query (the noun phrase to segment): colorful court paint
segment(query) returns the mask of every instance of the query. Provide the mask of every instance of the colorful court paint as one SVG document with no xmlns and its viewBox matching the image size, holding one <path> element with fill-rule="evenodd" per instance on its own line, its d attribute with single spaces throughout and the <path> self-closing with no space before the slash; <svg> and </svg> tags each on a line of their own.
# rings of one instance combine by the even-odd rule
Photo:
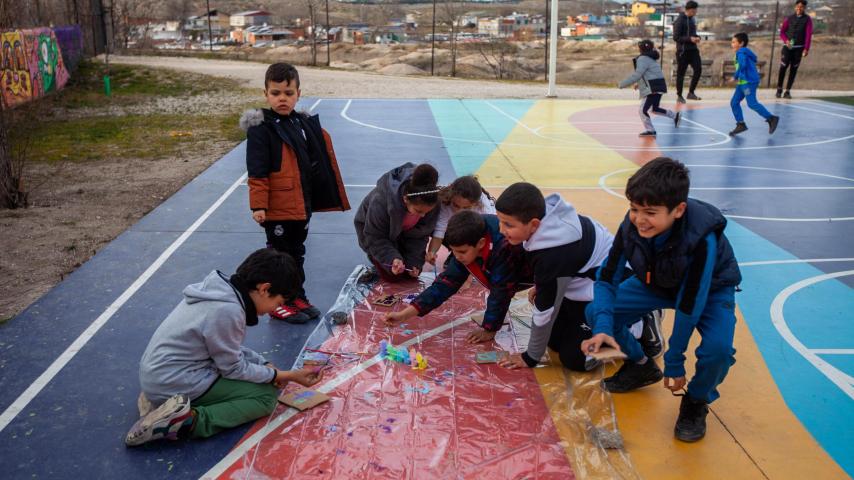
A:
<svg viewBox="0 0 854 480">
<path fill-rule="evenodd" d="M 783 120 L 773 137 L 759 117 L 747 110 L 748 132 L 734 139 L 725 134 L 734 124 L 726 103 L 691 103 L 678 130 L 665 117 L 655 118 L 658 139 L 639 139 L 636 102 L 541 100 L 389 100 L 303 99 L 301 107 L 315 111 L 333 137 L 352 204 L 357 205 L 382 173 L 406 161 L 434 163 L 444 183 L 461 174 L 476 173 L 493 194 L 520 179 L 536 183 L 547 192 L 559 192 L 579 209 L 615 230 L 627 207 L 621 191 L 627 177 L 644 162 L 661 154 L 678 158 L 692 169 L 692 195 L 717 205 L 731 220 L 727 230 L 745 277 L 738 300 L 737 361 L 712 407 L 707 438 L 694 445 L 679 444 L 671 436 L 679 402 L 658 386 L 613 398 L 617 421 L 636 472 L 647 478 L 846 478 L 854 474 L 854 252 L 854 107 L 808 100 L 765 104 Z M 156 326 L 180 300 L 180 289 L 214 269 L 232 271 L 249 252 L 263 245 L 264 236 L 249 216 L 241 145 L 115 240 L 53 290 L 0 329 L 0 469 L 6 477 L 146 478 L 163 473 L 198 478 L 220 463 L 247 432 L 251 425 L 204 441 L 156 444 L 129 451 L 121 440 L 136 416 L 137 362 Z M 352 230 L 352 212 L 318 215 L 313 219 L 307 246 L 308 294 L 323 311 L 331 305 L 348 274 L 364 260 Z M 293 326 L 265 319 L 249 331 L 248 344 L 283 366 L 291 365 L 316 325 Z M 539 368 L 535 373 L 541 385 L 553 385 L 561 372 Z M 554 424 L 564 443 L 573 441 L 572 432 Z M 555 408 L 548 390 L 541 390 L 547 409 Z"/>
</svg>

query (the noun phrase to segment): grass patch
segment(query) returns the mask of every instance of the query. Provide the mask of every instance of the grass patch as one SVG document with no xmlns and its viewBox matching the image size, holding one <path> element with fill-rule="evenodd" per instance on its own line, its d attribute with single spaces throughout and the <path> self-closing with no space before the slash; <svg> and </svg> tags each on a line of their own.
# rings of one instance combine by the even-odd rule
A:
<svg viewBox="0 0 854 480">
<path fill-rule="evenodd" d="M 126 65 L 110 65 L 111 97 L 106 97 L 104 90 L 104 64 L 87 61 L 82 63 L 72 77 L 65 89 L 43 100 L 56 106 L 70 109 L 88 107 L 92 108 L 110 105 L 130 105 L 140 103 L 155 97 L 183 97 L 224 90 L 236 89 L 240 87 L 239 81 L 186 72 L 178 72 L 169 70 Z"/>
<path fill-rule="evenodd" d="M 840 96 L 838 97 L 814 97 L 817 99 L 845 105 L 854 106 L 854 97 L 848 96 Z"/>
<path fill-rule="evenodd" d="M 30 144 L 27 150 L 28 156 L 32 161 L 53 162 L 68 160 L 75 161 L 93 161 L 108 158 L 127 158 L 144 159 L 168 157 L 197 144 L 201 145 L 213 138 L 238 142 L 246 138 L 238 126 L 239 113 L 225 115 L 203 116 L 190 116 L 178 114 L 132 115 L 119 117 L 101 116 L 76 119 L 43 121 L 28 129 L 27 134 L 39 140 Z"/>
</svg>

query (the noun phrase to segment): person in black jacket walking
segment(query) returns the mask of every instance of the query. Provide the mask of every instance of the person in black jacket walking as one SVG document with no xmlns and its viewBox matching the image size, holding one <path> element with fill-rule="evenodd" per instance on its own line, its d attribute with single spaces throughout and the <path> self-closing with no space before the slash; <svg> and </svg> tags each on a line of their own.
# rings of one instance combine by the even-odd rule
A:
<svg viewBox="0 0 854 480">
<path fill-rule="evenodd" d="M 685 5 L 684 12 L 680 13 L 673 25 L 673 37 L 677 44 L 677 77 L 676 81 L 677 93 L 677 102 L 685 104 L 686 100 L 683 96 L 683 85 L 687 67 L 691 66 L 693 72 L 687 98 L 693 100 L 701 100 L 695 93 L 702 71 L 702 63 L 698 46 L 700 38 L 697 34 L 696 24 L 694 18 L 698 8 L 698 3 L 694 1 L 688 1 Z"/>
</svg>

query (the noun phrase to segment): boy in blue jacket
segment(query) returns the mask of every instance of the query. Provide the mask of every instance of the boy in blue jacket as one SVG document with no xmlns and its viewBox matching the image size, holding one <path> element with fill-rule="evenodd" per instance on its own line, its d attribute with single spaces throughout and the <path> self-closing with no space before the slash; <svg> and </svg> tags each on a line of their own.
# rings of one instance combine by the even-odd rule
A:
<svg viewBox="0 0 854 480">
<path fill-rule="evenodd" d="M 453 215 L 449 221 L 444 239 L 449 246 L 453 254 L 443 271 L 432 285 L 425 290 L 404 310 L 386 314 L 386 323 L 404 321 L 415 316 L 423 316 L 441 305 L 457 292 L 471 275 L 489 290 L 489 294 L 481 330 L 472 331 L 467 338 L 467 343 L 477 343 L 491 341 L 502 326 L 514 293 L 531 287 L 531 276 L 525 260 L 525 252 L 521 245 L 511 245 L 500 232 L 498 219 L 495 215 L 483 214 L 470 210 L 464 210 Z"/>
<path fill-rule="evenodd" d="M 735 64 L 735 72 L 733 77 L 730 81 L 736 83 L 736 88 L 730 102 L 731 108 L 737 123 L 736 127 L 728 134 L 733 137 L 747 130 L 740 103 L 746 97 L 748 107 L 763 117 L 769 125 L 769 134 L 773 134 L 779 122 L 779 117 L 772 114 L 757 100 L 756 95 L 759 86 L 760 78 L 756 65 L 757 58 L 754 52 L 747 47 L 749 40 L 747 33 L 736 33 L 731 40 L 731 46 L 735 54 L 734 60 Z"/>
<path fill-rule="evenodd" d="M 724 234 L 726 220 L 718 209 L 711 205 L 688 197 L 690 183 L 687 169 L 680 162 L 660 156 L 646 164 L 627 181 L 626 196 L 630 202 L 630 209 L 619 229 L 607 258 L 600 269 L 593 300 L 586 312 L 593 336 L 580 344 L 583 352 L 597 352 L 603 343 L 622 350 L 628 357 L 616 374 L 602 381 L 604 388 L 615 393 L 627 392 L 665 379 L 664 386 L 675 393 L 687 385 L 687 394 L 683 395 L 675 430 L 676 439 L 688 442 L 697 441 L 705 435 L 708 404 L 719 397 L 717 388 L 734 362 L 733 336 L 735 327 L 734 292 L 741 279 L 739 268 L 730 244 Z M 664 373 L 644 352 L 627 327 L 641 315 L 661 307 L 676 309 L 674 328 L 664 358 Z M 695 329 L 700 333 L 701 343 L 695 351 L 697 361 L 693 379 L 686 383 L 684 361 L 689 339 Z M 627 260 L 635 274 L 621 282 Z"/>
</svg>

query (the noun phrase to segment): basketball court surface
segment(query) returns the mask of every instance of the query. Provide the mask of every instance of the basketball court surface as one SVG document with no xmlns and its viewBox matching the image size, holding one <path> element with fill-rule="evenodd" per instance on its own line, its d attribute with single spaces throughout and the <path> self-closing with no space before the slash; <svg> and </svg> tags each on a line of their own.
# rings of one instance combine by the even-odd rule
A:
<svg viewBox="0 0 854 480">
<path fill-rule="evenodd" d="M 746 109 L 748 131 L 735 139 L 726 134 L 734 125 L 727 103 L 691 103 L 678 130 L 664 117 L 654 118 L 658 139 L 640 139 L 636 102 L 559 100 L 394 100 L 302 99 L 300 107 L 316 113 L 331 134 L 350 200 L 355 209 L 382 173 L 405 162 L 430 162 L 440 170 L 442 183 L 473 172 L 495 197 L 508 185 L 524 179 L 564 198 L 614 231 L 628 208 L 622 193 L 627 178 L 643 163 L 662 154 L 683 161 L 692 171 L 692 196 L 718 206 L 730 220 L 726 230 L 745 277 L 737 297 L 736 360 L 709 415 L 707 438 L 693 445 L 672 439 L 679 402 L 658 384 L 629 394 L 607 396 L 598 391 L 598 377 L 570 374 L 558 365 L 510 373 L 492 365 L 478 369 L 462 339 L 472 323 L 465 318 L 484 296 L 476 288 L 410 326 L 408 335 L 379 328 L 381 313 L 364 302 L 352 305 L 350 326 L 330 328 L 324 320 L 296 326 L 265 318 L 249 331 L 246 344 L 283 368 L 296 362 L 304 345 L 365 352 L 356 363 L 331 370 L 320 386 L 333 400 L 302 414 L 281 406 L 271 417 L 203 441 L 153 443 L 136 449 L 125 449 L 122 437 L 137 418 L 138 362 L 152 333 L 181 299 L 181 289 L 215 269 L 230 272 L 266 239 L 248 211 L 243 144 L 232 151 L 106 247 L 56 287 L 0 329 L 0 466 L 3 478 L 151 478 L 156 475 L 216 478 L 609 478 L 846 478 L 854 475 L 854 167 L 854 107 L 814 100 L 765 103 L 782 121 L 772 137 L 760 117 Z M 366 260 L 356 243 L 351 212 L 318 214 L 312 220 L 306 256 L 308 297 L 323 311 L 332 307 L 352 273 Z M 432 358 L 433 368 L 422 376 L 375 359 L 376 342 L 389 336 L 396 342 L 409 342 Z M 621 452 L 592 448 L 575 415 L 595 404 L 585 422 L 618 426 L 626 445 Z M 369 296 L 389 287 L 378 284 Z"/>
</svg>

